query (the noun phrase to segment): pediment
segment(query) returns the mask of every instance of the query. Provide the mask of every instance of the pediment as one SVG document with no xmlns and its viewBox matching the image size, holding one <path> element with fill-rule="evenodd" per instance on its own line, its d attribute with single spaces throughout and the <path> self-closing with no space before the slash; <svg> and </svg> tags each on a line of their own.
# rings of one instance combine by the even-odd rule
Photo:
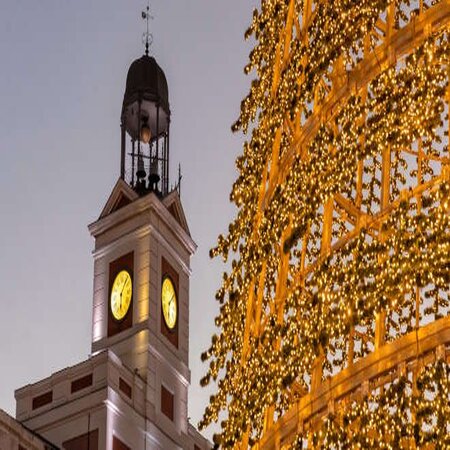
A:
<svg viewBox="0 0 450 450">
<path fill-rule="evenodd" d="M 186 232 L 190 237 L 190 232 L 181 202 L 178 192 L 174 190 L 165 197 L 162 202 L 169 212 Z"/>
<path fill-rule="evenodd" d="M 119 178 L 110 195 L 100 215 L 99 219 L 103 218 L 116 211 L 133 202 L 139 198 L 138 194 L 126 183 L 125 183 L 123 179 Z"/>
</svg>

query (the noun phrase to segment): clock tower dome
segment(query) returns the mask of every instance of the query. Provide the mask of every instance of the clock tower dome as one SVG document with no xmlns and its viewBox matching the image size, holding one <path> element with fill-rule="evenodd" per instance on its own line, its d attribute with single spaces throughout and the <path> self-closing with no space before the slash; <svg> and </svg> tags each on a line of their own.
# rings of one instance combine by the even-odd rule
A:
<svg viewBox="0 0 450 450">
<path fill-rule="evenodd" d="M 94 260 L 91 356 L 88 360 L 59 372 L 44 380 L 16 391 L 17 417 L 28 427 L 62 448 L 69 449 L 180 449 L 201 450 L 210 448 L 210 444 L 188 423 L 188 389 L 190 382 L 189 355 L 189 295 L 190 259 L 196 248 L 190 233 L 179 195 L 179 184 L 171 190 L 169 180 L 169 135 L 171 118 L 167 80 L 163 71 L 153 57 L 146 53 L 131 64 L 128 72 L 121 114 L 120 175 L 98 219 L 88 227 L 95 241 L 93 255 Z"/>
</svg>

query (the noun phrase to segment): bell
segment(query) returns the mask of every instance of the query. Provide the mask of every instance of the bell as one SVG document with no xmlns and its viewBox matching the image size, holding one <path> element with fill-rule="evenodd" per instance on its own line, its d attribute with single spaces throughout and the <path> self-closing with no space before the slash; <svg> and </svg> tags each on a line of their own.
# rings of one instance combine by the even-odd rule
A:
<svg viewBox="0 0 450 450">
<path fill-rule="evenodd" d="M 158 162 L 156 158 L 153 158 L 150 167 L 150 175 L 158 175 Z"/>
<path fill-rule="evenodd" d="M 160 177 L 158 173 L 158 162 L 157 158 L 153 158 L 150 165 L 149 186 L 151 190 L 156 192 L 157 190 L 157 184 L 160 180 Z"/>
<path fill-rule="evenodd" d="M 141 155 L 138 156 L 137 170 L 136 175 L 138 179 L 140 179 L 145 178 L 146 174 L 145 170 L 144 163 L 143 159 Z"/>
</svg>

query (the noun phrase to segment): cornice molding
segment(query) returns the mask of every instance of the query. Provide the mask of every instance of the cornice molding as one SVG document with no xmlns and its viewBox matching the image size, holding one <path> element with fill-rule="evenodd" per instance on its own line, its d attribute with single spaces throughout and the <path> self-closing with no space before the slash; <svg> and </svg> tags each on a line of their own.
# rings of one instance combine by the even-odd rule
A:
<svg viewBox="0 0 450 450">
<path fill-rule="evenodd" d="M 149 194 L 118 210 L 92 223 L 88 227 L 89 231 L 94 238 L 127 221 L 131 220 L 135 217 L 148 211 L 152 211 L 171 229 L 175 236 L 183 245 L 191 255 L 198 249 L 196 244 L 186 231 L 177 221 L 153 192 Z M 93 253 L 95 254 L 102 250 L 100 249 Z"/>
<path fill-rule="evenodd" d="M 178 361 L 182 370 L 186 372 L 187 375 L 184 375 L 181 371 L 174 367 L 172 363 L 156 348 L 156 346 L 149 342 L 148 347 L 149 351 L 161 362 L 165 364 L 170 370 L 179 380 L 181 383 L 187 387 L 189 387 L 190 383 L 190 370 L 188 366 L 180 359 Z"/>
<path fill-rule="evenodd" d="M 148 235 L 154 235 L 157 240 L 161 243 L 171 256 L 188 276 L 192 275 L 192 271 L 190 267 L 181 257 L 169 241 L 169 240 L 152 225 L 148 224 L 137 228 L 133 231 L 116 239 L 108 244 L 92 252 L 94 260 L 99 259 L 125 243 L 130 239 L 142 238 Z"/>
</svg>

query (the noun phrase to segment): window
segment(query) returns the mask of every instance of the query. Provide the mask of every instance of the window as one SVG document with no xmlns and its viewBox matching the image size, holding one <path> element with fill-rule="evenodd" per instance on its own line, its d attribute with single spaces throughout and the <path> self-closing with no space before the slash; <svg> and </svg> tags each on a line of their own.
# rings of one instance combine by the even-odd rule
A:
<svg viewBox="0 0 450 450">
<path fill-rule="evenodd" d="M 132 395 L 132 389 L 130 385 L 121 378 L 119 378 L 119 388 L 125 395 L 131 399 Z"/>
<path fill-rule="evenodd" d="M 94 375 L 90 374 L 75 380 L 71 383 L 71 392 L 72 394 L 85 388 L 92 385 L 93 383 L 93 376 Z"/>
<path fill-rule="evenodd" d="M 113 450 L 131 450 L 131 448 L 126 445 L 119 439 L 115 436 L 113 436 Z"/>
<path fill-rule="evenodd" d="M 50 403 L 53 401 L 53 395 L 52 391 L 50 391 L 33 398 L 32 403 L 32 409 L 34 410 Z"/>
<path fill-rule="evenodd" d="M 161 409 L 162 413 L 168 417 L 169 419 L 173 421 L 174 417 L 174 395 L 163 386 L 161 386 Z"/>
<path fill-rule="evenodd" d="M 63 449 L 68 450 L 98 450 L 98 429 L 92 431 L 63 442 Z"/>
</svg>

